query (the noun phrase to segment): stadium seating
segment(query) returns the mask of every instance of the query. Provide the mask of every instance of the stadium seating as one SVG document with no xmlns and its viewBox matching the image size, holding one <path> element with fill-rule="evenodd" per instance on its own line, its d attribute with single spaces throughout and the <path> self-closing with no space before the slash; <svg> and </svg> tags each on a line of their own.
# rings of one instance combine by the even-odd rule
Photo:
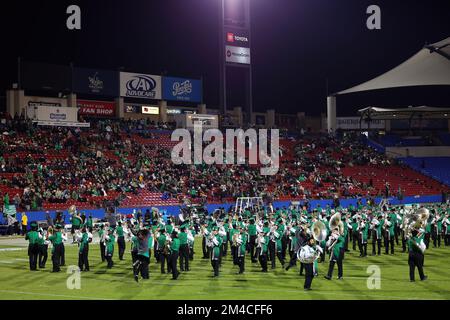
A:
<svg viewBox="0 0 450 320">
<path fill-rule="evenodd" d="M 424 158 L 420 157 L 414 158 L 408 157 L 410 158 L 402 158 L 401 161 L 408 165 L 415 170 L 421 173 L 445 184 L 450 186 L 450 157 L 430 157 Z"/>
<path fill-rule="evenodd" d="M 195 181 L 191 177 L 192 173 L 184 172 L 176 178 L 184 180 L 184 187 L 177 194 L 163 193 L 160 188 L 161 180 L 154 184 L 144 180 L 142 185 L 138 186 L 138 172 L 131 173 L 141 160 L 139 148 L 144 145 L 146 157 L 154 158 L 163 163 L 163 168 L 169 172 L 176 171 L 164 150 L 169 150 L 178 142 L 170 141 L 171 131 L 154 129 L 144 130 L 132 130 L 122 124 L 116 135 L 106 138 L 105 131 L 96 127 L 85 129 L 74 134 L 58 133 L 59 139 L 54 140 L 54 132 L 49 129 L 39 129 L 39 139 L 46 142 L 41 147 L 25 133 L 19 133 L 16 137 L 2 136 L 2 141 L 7 147 L 1 154 L 6 164 L 0 174 L 0 192 L 1 198 L 8 193 L 11 204 L 16 193 L 22 198 L 24 194 L 25 181 L 32 176 L 32 181 L 39 178 L 50 179 L 63 176 L 72 177 L 61 185 L 61 189 L 71 192 L 79 187 L 80 179 L 73 177 L 73 167 L 77 162 L 73 158 L 82 156 L 86 158 L 86 167 L 84 184 L 91 187 L 97 184 L 96 177 L 88 174 L 98 166 L 97 161 L 105 161 L 104 166 L 121 171 L 125 167 L 130 172 L 122 176 L 127 178 L 127 184 L 133 179 L 137 181 L 136 186 L 132 188 L 119 188 L 96 192 L 84 192 L 82 199 L 67 197 L 58 201 L 44 201 L 41 207 L 45 210 L 63 210 L 73 204 L 79 208 L 94 209 L 104 205 L 105 201 L 119 202 L 121 207 L 160 206 L 181 204 L 186 198 L 193 202 L 206 200 L 210 203 L 234 202 L 236 194 L 252 194 L 252 179 L 241 178 L 249 171 L 241 166 L 235 169 L 228 183 L 239 182 L 237 191 L 222 193 L 219 184 L 210 185 L 196 196 L 190 196 L 190 188 L 203 184 L 201 170 L 197 169 Z M 404 196 L 436 195 L 440 194 L 442 187 L 438 180 L 450 182 L 449 165 L 444 158 L 434 167 L 431 163 L 423 174 L 407 167 L 385 162 L 384 156 L 378 154 L 367 146 L 356 144 L 359 149 L 350 143 L 332 139 L 325 136 L 310 136 L 297 139 L 280 139 L 281 154 L 279 174 L 261 180 L 259 191 L 272 193 L 275 200 L 290 200 L 307 198 L 316 199 L 330 199 L 336 194 L 343 198 L 354 198 L 360 196 L 376 196 L 384 193 L 386 183 L 390 184 L 391 195 L 395 195 L 400 187 Z M 366 154 L 365 158 L 377 158 L 376 162 L 354 163 L 359 154 Z M 83 150 L 71 147 L 75 144 L 67 142 L 82 140 L 87 144 Z M 53 168 L 42 176 L 37 167 L 38 163 Z M 63 150 L 54 150 L 55 141 L 64 142 Z M 388 143 L 397 143 L 396 137 L 388 137 Z M 151 170 L 155 164 L 151 163 L 147 174 L 152 174 Z M 248 168 L 257 169 L 260 165 L 253 165 Z M 97 156 L 95 150 L 101 150 L 101 155 Z M 33 169 L 25 170 L 25 163 Z M 313 168 L 305 169 L 312 164 Z"/>
</svg>

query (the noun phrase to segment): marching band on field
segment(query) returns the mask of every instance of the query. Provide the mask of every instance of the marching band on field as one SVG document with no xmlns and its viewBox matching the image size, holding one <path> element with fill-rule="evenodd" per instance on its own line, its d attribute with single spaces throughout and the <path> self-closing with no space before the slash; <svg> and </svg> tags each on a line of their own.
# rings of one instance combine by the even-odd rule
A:
<svg viewBox="0 0 450 320">
<path fill-rule="evenodd" d="M 274 209 L 271 205 L 262 209 L 244 208 L 240 213 L 218 210 L 213 214 L 200 219 L 197 214 L 179 215 L 177 226 L 170 217 L 166 223 L 156 208 L 151 219 L 133 215 L 123 216 L 114 224 L 106 222 L 94 225 L 91 217 L 81 216 L 74 206 L 70 207 L 72 241 L 78 244 L 78 265 L 81 271 L 89 271 L 89 248 L 93 239 L 93 232 L 98 233 L 101 262 L 107 261 L 107 268 L 113 268 L 116 242 L 119 260 L 123 260 L 128 241 L 131 245 L 131 254 L 134 279 L 149 279 L 149 265 L 153 254 L 162 274 L 170 273 L 175 281 L 181 272 L 191 271 L 190 262 L 194 257 L 194 241 L 197 236 L 202 238 L 203 259 L 210 259 L 214 278 L 219 276 L 223 258 L 230 248 L 233 264 L 239 268 L 238 275 L 245 272 L 246 255 L 252 264 L 259 263 L 262 272 L 277 268 L 277 260 L 286 272 L 300 262 L 300 275 L 305 274 L 304 290 L 310 290 L 313 277 L 318 275 L 318 263 L 325 263 L 328 255 L 329 268 L 324 278 L 332 281 L 334 269 L 337 264 L 337 279 L 343 279 L 345 253 L 350 251 L 349 244 L 363 258 L 367 256 L 368 246 L 371 242 L 371 256 L 395 254 L 397 245 L 403 253 L 408 252 L 408 261 L 411 281 L 415 281 L 415 271 L 417 267 L 421 281 L 427 278 L 423 271 L 424 253 L 430 246 L 440 247 L 442 238 L 445 246 L 450 246 L 450 206 L 446 204 L 401 206 L 392 206 L 386 203 L 378 207 L 364 206 L 330 209 L 316 208 L 311 212 L 304 208 Z M 59 272 L 61 266 L 65 266 L 65 252 L 64 243 L 68 238 L 62 225 L 57 223 L 46 230 L 39 228 L 36 222 L 31 222 L 31 229 L 25 237 L 29 242 L 28 250 L 30 270 L 45 268 L 48 248 L 51 247 L 51 259 L 54 272 Z"/>
</svg>

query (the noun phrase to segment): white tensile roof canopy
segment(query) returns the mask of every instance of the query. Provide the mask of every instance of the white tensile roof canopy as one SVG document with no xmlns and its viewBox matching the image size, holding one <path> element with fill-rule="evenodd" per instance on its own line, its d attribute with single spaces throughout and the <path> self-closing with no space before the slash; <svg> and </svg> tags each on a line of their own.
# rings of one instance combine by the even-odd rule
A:
<svg viewBox="0 0 450 320">
<path fill-rule="evenodd" d="M 418 86 L 441 85 L 450 85 L 450 37 L 439 42 L 426 46 L 411 58 L 393 69 L 373 79 L 348 89 L 334 94 L 337 95 L 365 91 L 382 89 L 399 87 Z"/>
<path fill-rule="evenodd" d="M 446 86 L 450 85 L 450 36 L 442 41 L 426 46 L 409 59 L 391 70 L 373 79 L 348 89 L 331 95 L 327 97 L 327 128 L 328 132 L 334 131 L 336 127 L 336 96 L 356 92 L 402 87 L 421 86 L 437 86 L 442 85 Z M 409 118 L 417 116 L 438 117 L 438 110 L 431 115 L 431 109 L 427 112 L 419 109 L 415 111 L 409 108 L 401 113 L 396 109 L 397 114 L 391 113 L 391 118 L 384 119 L 398 119 L 399 114 L 405 118 Z M 363 117 L 370 118 L 371 112 L 375 109 L 368 109 Z M 386 111 L 384 114 L 379 110 L 377 115 L 387 117 Z M 442 109 L 440 109 L 441 118 L 447 112 Z M 416 107 L 419 108 L 431 108 L 429 107 Z M 409 115 L 404 115 L 406 111 Z"/>
</svg>

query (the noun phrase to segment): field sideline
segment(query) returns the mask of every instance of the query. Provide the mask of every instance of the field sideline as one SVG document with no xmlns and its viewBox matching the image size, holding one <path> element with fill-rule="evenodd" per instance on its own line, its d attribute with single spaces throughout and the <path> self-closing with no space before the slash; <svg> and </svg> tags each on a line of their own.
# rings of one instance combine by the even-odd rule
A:
<svg viewBox="0 0 450 320">
<path fill-rule="evenodd" d="M 319 265 L 319 277 L 314 279 L 312 286 L 313 291 L 303 292 L 303 278 L 298 275 L 298 266 L 285 272 L 277 260 L 277 269 L 261 274 L 259 264 L 252 264 L 247 256 L 245 274 L 237 276 L 238 266 L 232 266 L 229 254 L 225 257 L 219 278 L 212 278 L 212 268 L 209 260 L 201 259 L 201 240 L 197 237 L 195 246 L 196 254 L 190 272 L 181 274 L 178 280 L 173 281 L 170 274 L 161 274 L 153 256 L 150 266 L 150 279 L 136 283 L 132 276 L 130 246 L 128 242 L 125 261 L 119 261 L 117 255 L 117 246 L 114 257 L 115 265 L 112 270 L 107 270 L 106 263 L 101 263 L 98 244 L 91 244 L 89 254 L 91 272 L 81 273 L 81 289 L 70 290 L 66 287 L 67 267 L 63 267 L 60 274 L 51 273 L 50 249 L 46 269 L 35 272 L 29 272 L 27 250 L 23 246 L 11 244 L 11 240 L 0 239 L 0 299 L 120 299 L 142 299 L 146 300 L 161 299 L 177 299 L 181 300 L 210 299 L 224 300 L 229 299 L 242 299 L 259 300 L 263 299 L 302 300 L 306 299 L 323 300 L 348 299 L 353 300 L 450 299 L 450 247 L 430 248 L 425 254 L 425 272 L 428 277 L 428 281 L 420 282 L 416 273 L 416 283 L 409 282 L 407 259 L 407 254 L 399 252 L 394 255 L 384 255 L 359 259 L 359 252 L 346 253 L 344 264 L 344 281 L 328 281 L 322 277 L 328 268 L 328 262 Z M 381 270 L 381 290 L 371 290 L 367 289 L 368 265 L 378 265 Z M 66 244 L 66 265 L 77 264 L 78 259 L 76 246 Z M 335 268 L 334 279 L 337 275 L 337 268 Z"/>
</svg>

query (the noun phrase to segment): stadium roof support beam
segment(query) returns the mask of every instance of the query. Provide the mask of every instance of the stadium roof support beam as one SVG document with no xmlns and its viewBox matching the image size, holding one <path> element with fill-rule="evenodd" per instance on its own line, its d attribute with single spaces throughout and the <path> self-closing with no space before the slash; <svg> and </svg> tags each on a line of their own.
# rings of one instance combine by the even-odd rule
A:
<svg viewBox="0 0 450 320">
<path fill-rule="evenodd" d="M 391 120 L 402 119 L 411 120 L 415 117 L 420 117 L 424 119 L 450 118 L 450 108 L 443 108 L 423 106 L 418 107 L 398 108 L 391 108 L 369 107 L 359 110 L 358 113 L 364 118 L 368 117 L 373 120 Z"/>
</svg>

